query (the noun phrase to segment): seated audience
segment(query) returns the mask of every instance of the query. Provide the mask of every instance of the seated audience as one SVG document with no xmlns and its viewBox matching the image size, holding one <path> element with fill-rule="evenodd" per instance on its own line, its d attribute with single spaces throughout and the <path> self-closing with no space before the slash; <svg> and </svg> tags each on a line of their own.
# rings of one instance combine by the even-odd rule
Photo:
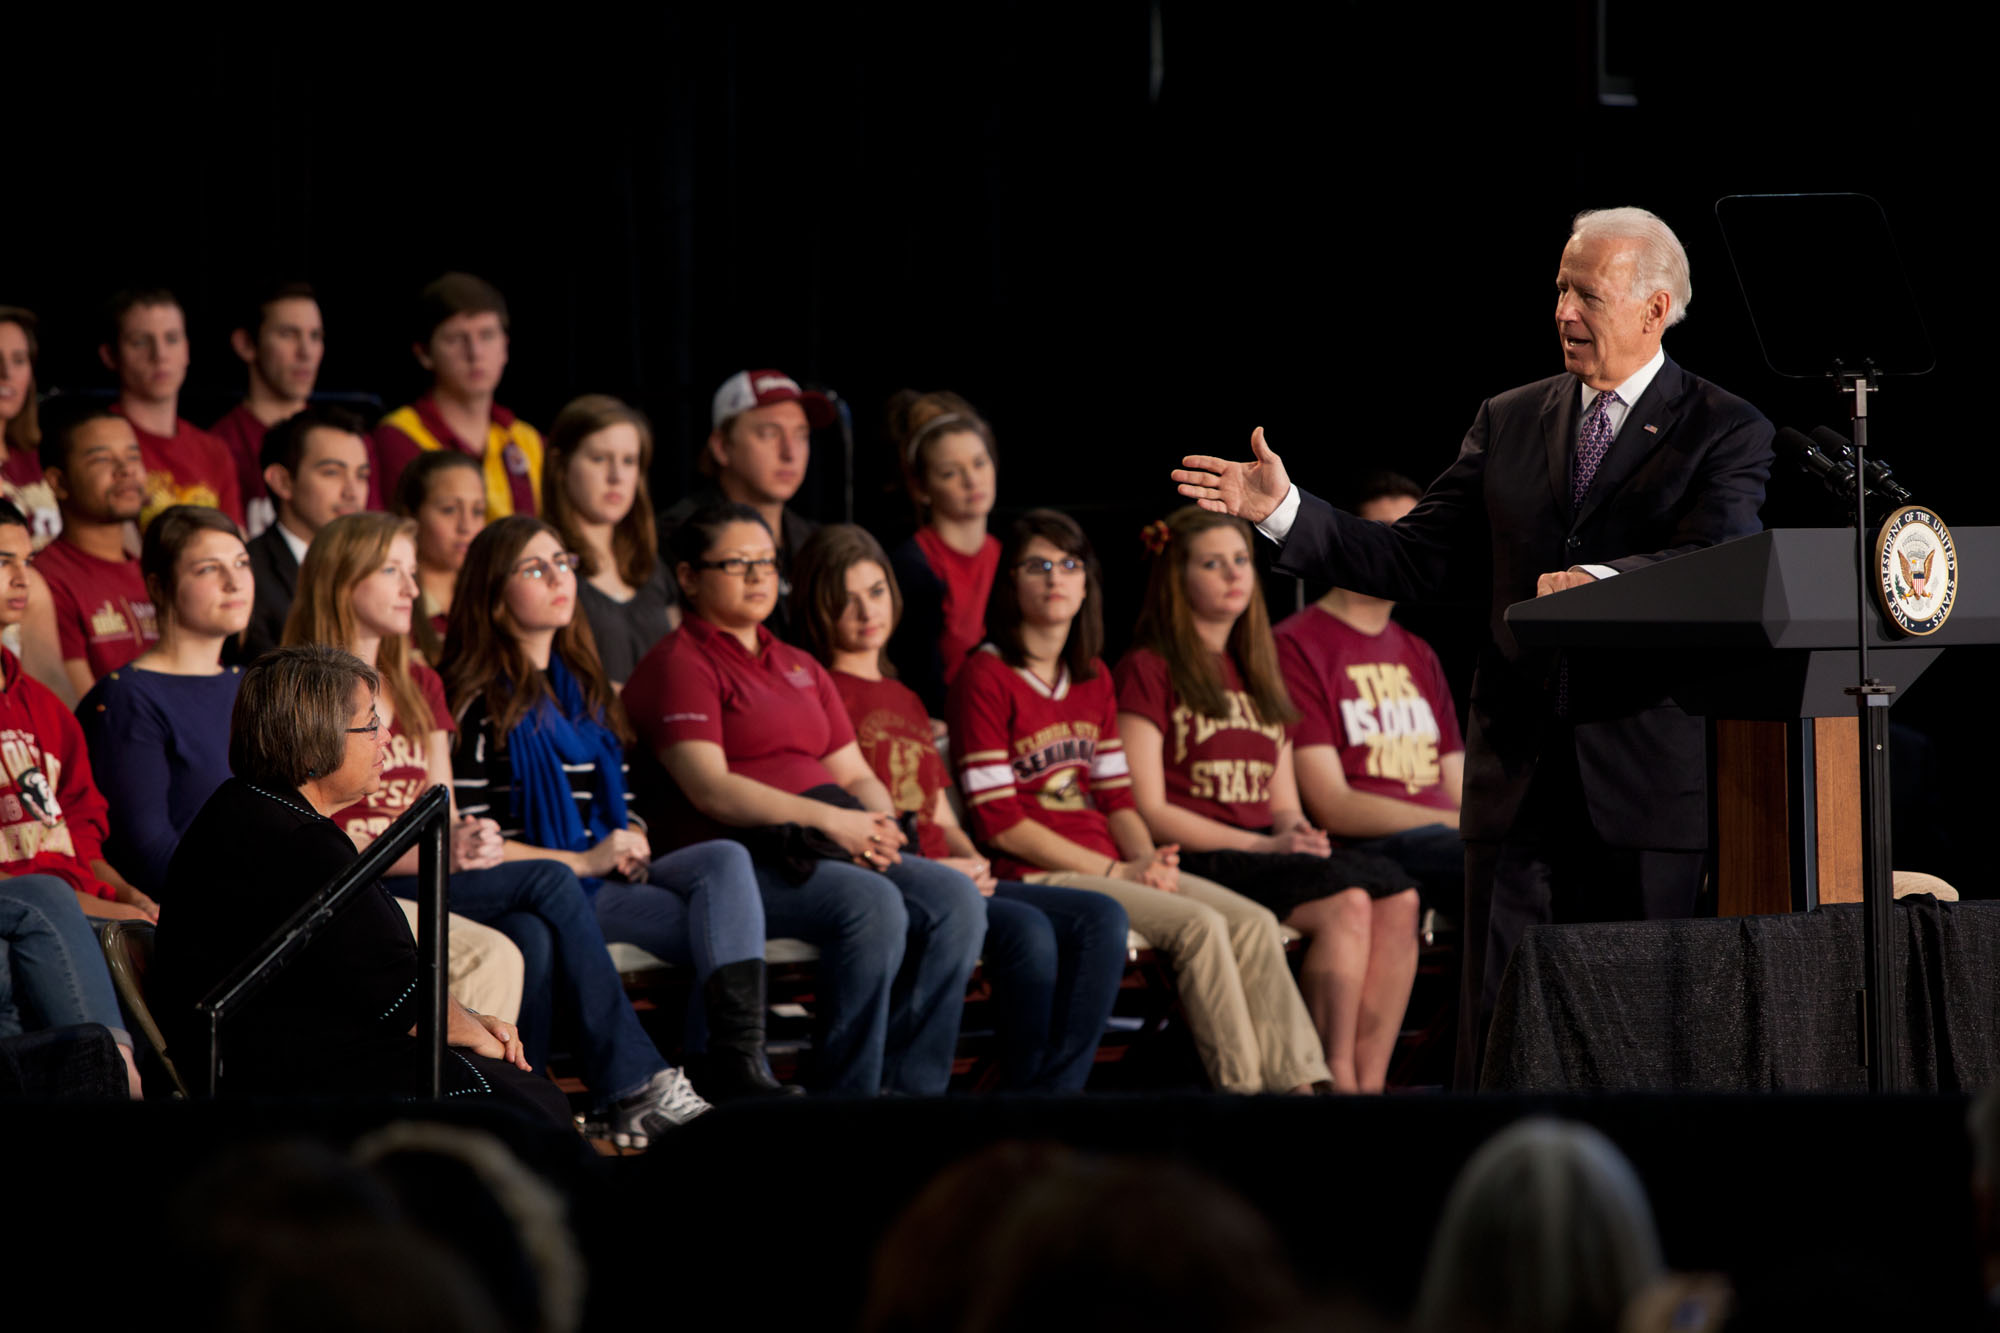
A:
<svg viewBox="0 0 2000 1333">
<path fill-rule="evenodd" d="M 272 933 L 353 862 L 359 853 L 331 817 L 371 793 L 380 782 L 383 736 L 374 710 L 379 677 L 342 649 L 313 645 L 276 650 L 245 670 L 232 720 L 229 759 L 234 776 L 216 790 L 183 837 L 171 866 L 148 988 L 169 1049 L 206 1055 L 209 1032 L 195 1005 L 221 980 L 261 949 Z M 223 1030 L 221 1092 L 239 1095 L 425 1095 L 431 1054 L 415 1036 L 421 995 L 415 945 L 404 915 L 377 882 L 362 889 L 274 979 L 243 1004 Z M 444 1091 L 451 1097 L 490 1097 L 554 1125 L 572 1124 L 566 1100 L 550 1081 L 529 1072 L 514 1026 L 498 1017 L 474 1015 L 448 997 Z"/>
<path fill-rule="evenodd" d="M 139 515 L 145 499 L 145 463 L 132 425 L 103 406 L 83 403 L 58 416 L 42 441 L 42 462 L 63 514 L 62 534 L 36 555 L 36 568 L 49 585 L 60 657 L 70 687 L 79 699 L 102 674 L 135 659 L 157 639 L 156 617 L 137 561 L 125 548 L 127 528 Z"/>
<path fill-rule="evenodd" d="M 819 524 L 788 507 L 803 481 L 810 460 L 811 430 L 833 424 L 837 412 L 825 394 L 804 390 L 784 373 L 769 369 L 737 372 L 718 388 L 711 405 L 712 429 L 700 457 L 700 469 L 714 480 L 667 510 L 659 522 L 662 542 L 696 510 L 728 503 L 753 508 L 776 541 L 779 586 L 771 626 L 782 640 L 794 640 L 789 622 L 790 572 L 793 556 Z"/>
<path fill-rule="evenodd" d="M 233 523 L 216 510 L 179 505 L 161 514 L 145 533 L 140 561 L 151 594 L 162 608 L 160 641 L 155 648 L 100 680 L 78 708 L 84 732 L 112 808 L 106 848 L 114 865 L 150 893 L 161 893 L 176 845 L 210 797 L 229 777 L 227 745 L 242 667 L 220 662 L 224 645 L 239 632 L 250 607 L 251 562 Z M 508 939 L 472 921 L 453 918 L 448 961 L 452 992 L 477 1009 L 511 1018 L 521 1009 L 524 961 Z"/>
<path fill-rule="evenodd" d="M 209 429 L 226 444 L 234 460 L 245 513 L 247 534 L 254 539 L 274 522 L 277 509 L 264 477 L 262 442 L 268 429 L 306 409 L 325 352 L 322 315 L 312 286 L 292 280 L 264 288 L 243 308 L 230 336 L 231 348 L 247 369 L 247 397 Z M 365 496 L 368 507 L 374 507 L 375 496 Z"/>
<path fill-rule="evenodd" d="M 998 568 L 1000 542 L 986 530 L 996 493 L 996 452 L 992 430 L 964 399 L 951 392 L 905 395 L 891 402 L 890 428 L 906 486 L 918 512 L 919 526 L 914 536 L 893 553 L 894 572 L 905 594 L 905 615 L 888 652 L 902 682 L 919 695 L 930 717 L 942 718 L 946 692 L 966 656 L 984 641 L 986 607 Z"/>
<path fill-rule="evenodd" d="M 241 653 L 247 661 L 279 645 L 295 594 L 300 564 L 316 533 L 335 518 L 363 510 L 367 504 L 372 470 L 360 420 L 349 413 L 333 407 L 305 407 L 260 434 L 260 487 L 276 506 L 275 520 L 248 545 L 256 586 L 255 602 Z"/>
<path fill-rule="evenodd" d="M 1180 872 L 1175 844 L 1156 846 L 1132 799 L 1130 774 L 1118 730 L 1112 679 L 1097 655 L 1102 639 L 1100 575 L 1089 543 L 1074 519 L 1040 508 L 1023 515 L 1008 531 L 988 612 L 989 640 L 963 665 L 947 700 L 951 745 L 970 825 L 979 843 L 995 852 L 995 873 L 1005 878 L 1103 892 L 1124 906 L 1133 925 L 1171 961 L 1199 1055 L 1216 1089 L 1233 1092 L 1306 1092 L 1331 1080 L 1320 1042 L 1290 975 L 1276 919 L 1269 910 L 1211 881 Z"/>
<path fill-rule="evenodd" d="M 1455 1333 L 1472 1328 L 1492 1333 L 1542 1333 L 1546 1330 L 1615 1333 L 1629 1301 L 1665 1271 L 1647 1192 L 1623 1154 L 1599 1132 L 1584 1125 L 1532 1117 L 1516 1123 L 1489 1140 L 1466 1163 L 1450 1193 L 1432 1245 L 1411 1326 L 1418 1333 Z"/>
<path fill-rule="evenodd" d="M 147 592 L 158 613 L 159 639 L 147 652 L 99 679 L 77 708 L 112 819 L 105 853 L 121 874 L 152 895 L 161 893 L 176 844 L 216 787 L 226 779 L 229 723 L 240 681 L 240 668 L 221 664 L 224 641 L 241 632 L 250 614 L 253 586 L 251 562 L 235 523 L 216 509 L 185 505 L 165 509 L 146 529 L 139 561 Z"/>
<path fill-rule="evenodd" d="M 41 431 L 35 372 L 39 352 L 36 315 L 24 308 L 0 305 L 0 493 L 28 518 L 37 551 L 55 538 L 61 527 L 60 511 L 43 471 L 39 453 Z"/>
<path fill-rule="evenodd" d="M 70 886 L 86 916 L 153 919 L 158 914 L 155 902 L 124 879 L 101 856 L 107 829 L 105 800 L 95 784 L 83 733 L 74 715 L 47 688 L 24 673 L 12 652 L 0 647 L 0 709 L 7 717 L 1 750 L 8 756 L 0 772 L 0 881 L 52 874 Z M 31 543 L 26 518 L 9 503 L 0 499 L 0 625 L 14 625 L 25 610 Z"/>
<path fill-rule="evenodd" d="M 1321 1038 L 1336 1091 L 1382 1092 L 1417 968 L 1418 894 L 1412 877 L 1386 858 L 1331 849 L 1327 835 L 1302 814 L 1285 725 L 1298 719 L 1285 694 L 1246 523 L 1188 505 L 1147 530 L 1154 559 L 1132 649 L 1117 667 L 1118 722 L 1137 807 L 1155 840 L 1179 845 L 1181 870 L 1228 884 L 1310 938 L 1298 981 Z"/>
<path fill-rule="evenodd" d="M 508 859 L 497 822 L 466 817 L 454 821 L 450 844 L 449 889 L 451 910 L 504 932 L 519 948 L 527 964 L 519 1031 L 531 1068 L 544 1068 L 550 1053 L 557 1003 L 574 1016 L 588 1083 L 613 1114 L 613 1137 L 642 1146 L 654 1131 L 643 1122 L 655 1109 L 641 1094 L 667 1070 L 627 1001 L 586 896 L 572 871 L 548 859 Z M 416 593 L 413 521 L 364 512 L 329 523 L 308 553 L 286 642 L 342 644 L 382 676 L 377 712 L 388 735 L 381 788 L 333 818 L 364 849 L 434 785 L 453 788 L 448 736 L 453 727 L 441 680 L 431 668 L 411 661 L 408 639 Z M 390 869 L 384 887 L 407 901 L 420 896 L 414 847 Z"/>
<path fill-rule="evenodd" d="M 159 512 L 177 503 L 219 508 L 241 525 L 244 516 L 234 460 L 226 444 L 178 416 L 179 398 L 189 366 L 190 352 L 183 309 L 172 292 L 160 289 L 120 292 L 109 303 L 104 341 L 98 349 L 104 365 L 118 377 L 119 393 L 113 410 L 130 420 L 146 463 L 145 501 L 139 521 L 142 528 Z"/>
<path fill-rule="evenodd" d="M 423 454 L 405 470 L 394 491 L 393 513 L 417 521 L 419 607 L 413 626 L 413 640 L 429 661 L 436 665 L 442 661 L 442 646 L 461 568 L 472 541 L 488 522 L 486 492 L 476 462 L 457 452 L 435 452 Z"/>
<path fill-rule="evenodd" d="M 862 757 L 840 696 L 824 669 L 807 653 L 778 641 L 765 626 L 779 595 L 777 544 L 759 512 L 743 505 L 722 505 L 695 511 L 674 535 L 672 548 L 685 614 L 682 625 L 640 661 L 622 698 L 642 741 L 672 779 L 660 836 L 671 845 L 731 832 L 753 845 L 769 933 L 808 941 L 821 949 L 815 1059 L 820 1083 L 829 1089 L 871 1095 L 881 1089 L 916 1095 L 940 1095 L 949 1083 L 967 980 L 977 961 L 986 925 L 985 902 L 966 874 L 900 851 L 905 844 L 889 794 Z"/>
<path fill-rule="evenodd" d="M 1443 668 L 1429 645 L 1390 619 L 1395 603 L 1336 588 L 1276 627 L 1285 687 L 1302 715 L 1294 735 L 1297 778 L 1306 811 L 1314 822 L 1352 849 L 1387 856 L 1415 876 L 1431 906 L 1456 914 L 1463 893 L 1464 861 L 1458 830 L 1465 750 Z M 1384 473 L 1368 480 L 1353 513 L 1388 524 L 1412 510 L 1422 490 L 1406 478 Z"/>
<path fill-rule="evenodd" d="M 473 275 L 453 272 L 442 275 L 419 293 L 411 350 L 424 371 L 432 376 L 432 388 L 413 404 L 394 411 L 378 426 L 374 441 L 382 495 L 392 494 L 405 469 L 423 452 L 452 450 L 479 463 L 489 512 L 495 517 L 539 513 L 544 444 L 537 431 L 494 400 L 507 361 L 509 318 L 506 302 L 496 287 Z"/>
<path fill-rule="evenodd" d="M 576 559 L 546 522 L 516 514 L 486 527 L 469 550 L 446 644 L 446 693 L 456 712 L 457 754 L 453 776 L 463 814 L 498 820 L 508 859 L 554 861 L 570 870 L 588 897 L 604 939 L 630 942 L 667 961 L 691 965 L 706 1013 L 712 1084 L 723 1097 L 781 1094 L 765 1063 L 764 915 L 746 851 L 736 843 L 716 839 L 655 856 L 645 828 L 631 817 L 624 749 L 632 730 L 596 658 L 588 622 L 576 616 Z M 665 1115 L 684 1119 L 704 1109 L 689 1091 L 687 1107 L 664 1104 Z M 621 991 L 604 1003 L 623 1004 Z"/>
<path fill-rule="evenodd" d="M 568 404 L 558 415 L 548 437 L 543 490 L 546 517 L 581 560 L 579 592 L 608 680 L 621 689 L 640 657 L 679 623 L 678 601 L 671 576 L 659 554 L 648 484 L 652 455 L 652 429 L 643 414 L 614 398 L 589 394 Z"/>
<path fill-rule="evenodd" d="M 989 900 L 982 968 L 993 989 L 1007 1087 L 1018 1089 L 1075 1092 L 1085 1085 L 1125 970 L 1128 924 L 1124 909 L 1103 894 L 996 879 L 960 825 L 949 801 L 950 774 L 919 698 L 887 673 L 884 648 L 897 622 L 902 600 L 887 558 L 874 538 L 857 526 L 831 524 L 810 537 L 797 555 L 794 618 L 810 651 L 828 668 L 855 731 L 856 742 L 923 856 L 968 875 Z"/>
</svg>

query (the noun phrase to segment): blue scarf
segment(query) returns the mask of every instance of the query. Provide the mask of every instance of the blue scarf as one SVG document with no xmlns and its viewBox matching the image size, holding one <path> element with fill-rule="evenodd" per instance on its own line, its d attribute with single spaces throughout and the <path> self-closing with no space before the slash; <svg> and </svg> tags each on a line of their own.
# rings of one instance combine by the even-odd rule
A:
<svg viewBox="0 0 2000 1333">
<path fill-rule="evenodd" d="M 621 747 L 596 710 L 587 708 L 579 684 L 559 656 L 552 653 L 546 675 L 555 701 L 542 700 L 516 724 L 507 738 L 514 778 L 513 811 L 533 845 L 577 853 L 585 852 L 627 822 L 626 794 L 623 780 Z M 594 793 L 588 825 L 582 819 L 566 765 L 595 765 Z M 586 893 L 594 894 L 602 885 L 598 878 L 582 878 Z"/>
</svg>

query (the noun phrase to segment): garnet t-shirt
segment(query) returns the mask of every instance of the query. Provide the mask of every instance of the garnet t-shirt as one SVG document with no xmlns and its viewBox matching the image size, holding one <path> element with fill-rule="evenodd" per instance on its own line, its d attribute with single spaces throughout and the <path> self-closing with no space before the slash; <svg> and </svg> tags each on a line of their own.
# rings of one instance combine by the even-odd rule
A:
<svg viewBox="0 0 2000 1333">
<path fill-rule="evenodd" d="M 131 422 L 146 467 L 145 498 L 139 522 L 141 530 L 162 510 L 181 503 L 219 509 L 241 526 L 245 519 L 235 461 L 229 447 L 220 439 L 178 418 L 174 435 L 165 438 L 142 429 L 136 422 Z"/>
<path fill-rule="evenodd" d="M 1331 745 L 1338 751 L 1348 784 L 1357 790 L 1447 810 L 1456 808 L 1442 781 L 1441 758 L 1464 749 L 1448 685 L 1435 653 L 1424 641 L 1391 621 L 1380 634 L 1367 635 L 1315 605 L 1287 618 L 1275 631 L 1288 692 L 1302 715 L 1293 735 L 1296 746 Z"/>
<path fill-rule="evenodd" d="M 932 738 L 931 724 L 920 698 L 894 679 L 868 680 L 838 670 L 829 673 L 850 719 L 861 754 L 887 789 L 898 813 L 915 813 L 918 836 L 917 851 L 929 859 L 943 859 L 951 854 L 942 830 L 931 817 L 937 798 L 949 781 L 949 771 Z"/>
<path fill-rule="evenodd" d="M 998 565 L 1001 542 L 989 533 L 977 553 L 968 556 L 951 547 L 928 525 L 919 528 L 914 537 L 944 588 L 939 654 L 944 685 L 949 686 L 967 657 L 986 637 L 985 616 Z"/>
<path fill-rule="evenodd" d="M 454 726 L 439 675 L 421 663 L 411 663 L 408 671 L 430 710 L 433 719 L 428 729 L 412 732 L 401 714 L 394 717 L 388 727 L 390 737 L 378 791 L 337 813 L 333 819 L 355 842 L 357 847 L 364 848 L 395 821 L 430 787 L 428 745 L 432 731 L 453 732 Z"/>
<path fill-rule="evenodd" d="M 1115 675 L 1119 710 L 1145 718 L 1161 731 L 1166 795 L 1171 804 L 1235 827 L 1262 831 L 1271 827 L 1270 788 L 1285 730 L 1284 725 L 1262 723 L 1234 662 L 1225 654 L 1214 655 L 1222 676 L 1229 713 L 1218 719 L 1193 712 L 1176 694 L 1166 660 L 1150 649 L 1136 648 L 1121 661 Z"/>
<path fill-rule="evenodd" d="M 37 554 L 34 563 L 50 587 L 62 659 L 85 661 L 95 678 L 129 663 L 158 640 L 156 617 L 135 557 L 111 562 L 89 554 L 67 541 L 58 539 Z"/>
</svg>

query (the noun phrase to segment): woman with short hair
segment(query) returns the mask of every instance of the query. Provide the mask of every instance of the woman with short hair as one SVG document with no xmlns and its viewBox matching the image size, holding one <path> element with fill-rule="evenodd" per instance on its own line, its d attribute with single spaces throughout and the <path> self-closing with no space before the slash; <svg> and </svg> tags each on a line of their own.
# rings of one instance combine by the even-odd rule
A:
<svg viewBox="0 0 2000 1333">
<path fill-rule="evenodd" d="M 383 729 L 375 708 L 380 676 L 342 648 L 303 644 L 273 651 L 245 670 L 231 719 L 229 762 L 234 775 L 215 791 L 185 833 L 170 865 L 148 988 L 170 1048 L 192 1059 L 209 1048 L 208 1024 L 195 1006 L 360 855 L 331 817 L 376 790 L 383 760 Z M 245 1001 L 223 1029 L 222 1091 L 239 1095 L 426 1094 L 430 1053 L 414 1038 L 420 994 L 416 949 L 405 917 L 378 882 L 363 887 L 270 982 Z M 567 1101 L 551 1082 L 529 1073 L 513 1024 L 470 1013 L 447 997 L 445 1095 L 495 1097 L 555 1125 L 571 1125 Z"/>
</svg>

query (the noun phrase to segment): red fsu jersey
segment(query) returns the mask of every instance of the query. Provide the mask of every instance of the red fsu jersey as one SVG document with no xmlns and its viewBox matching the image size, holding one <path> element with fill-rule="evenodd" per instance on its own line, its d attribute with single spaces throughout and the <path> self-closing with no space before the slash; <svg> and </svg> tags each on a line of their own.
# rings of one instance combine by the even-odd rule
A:
<svg viewBox="0 0 2000 1333">
<path fill-rule="evenodd" d="M 1108 860 L 1119 856 L 1106 817 L 1112 811 L 1133 808 L 1130 775 L 1116 725 L 1116 702 L 1110 674 L 1099 661 L 1091 680 L 1075 683 L 1064 668 L 1052 688 L 1024 668 L 1009 668 L 990 644 L 970 655 L 951 688 L 947 709 L 953 755 L 973 837 L 989 847 L 993 835 L 1029 818 Z M 999 878 L 1015 878 L 1044 868 L 994 855 L 994 871 Z"/>
</svg>

